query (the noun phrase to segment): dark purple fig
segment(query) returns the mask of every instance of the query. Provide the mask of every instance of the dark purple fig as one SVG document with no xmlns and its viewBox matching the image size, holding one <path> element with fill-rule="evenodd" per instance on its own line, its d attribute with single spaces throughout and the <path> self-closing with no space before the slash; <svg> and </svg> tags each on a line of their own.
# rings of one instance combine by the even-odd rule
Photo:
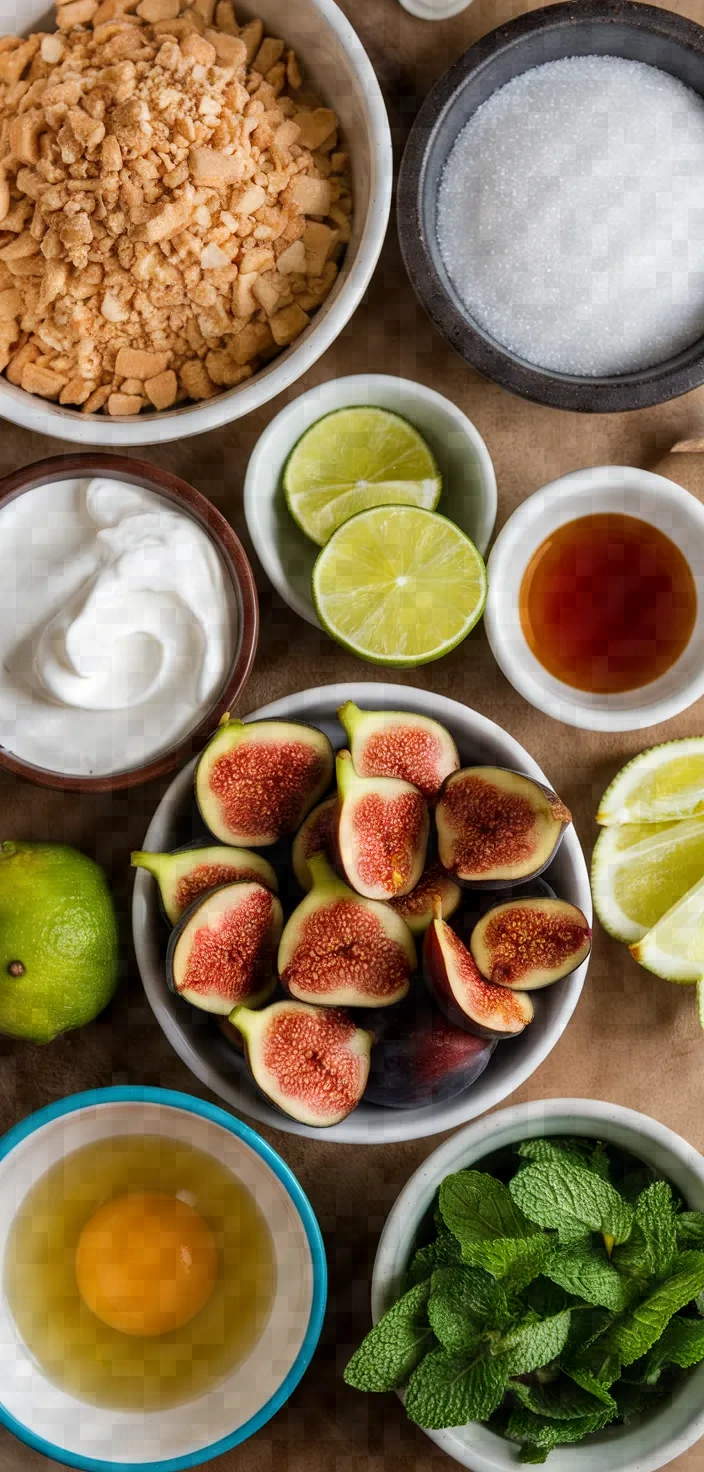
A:
<svg viewBox="0 0 704 1472">
<path fill-rule="evenodd" d="M 268 999 L 276 983 L 275 961 L 283 920 L 281 904 L 277 897 L 259 883 L 233 883 L 211 892 L 193 904 L 171 935 L 166 958 L 167 981 L 172 990 L 196 1007 L 226 1017 L 237 1004 L 259 1005 Z"/>
<path fill-rule="evenodd" d="M 444 727 L 431 718 L 407 712 L 377 711 L 364 711 L 348 700 L 338 711 L 338 717 L 346 733 L 355 769 L 362 777 L 396 777 L 410 783 L 420 790 L 428 802 L 434 802 L 446 777 L 459 768 L 460 760 L 455 743 Z"/>
<path fill-rule="evenodd" d="M 176 925 L 193 902 L 202 895 L 225 884 L 236 882 L 258 882 L 275 893 L 279 888 L 274 868 L 256 852 L 220 845 L 191 847 L 170 853 L 132 852 L 131 866 L 149 871 L 157 880 L 164 914 L 172 926 Z"/>
<path fill-rule="evenodd" d="M 508 886 L 537 876 L 548 866 L 555 854 L 571 816 L 567 808 L 553 792 L 530 778 L 506 769 L 486 767 L 465 768 L 449 777 L 440 796 L 436 810 L 439 857 L 444 869 L 462 884 L 487 888 Z"/>
<path fill-rule="evenodd" d="M 478 922 L 472 933 L 470 947 L 474 960 L 482 975 L 492 982 L 520 991 L 531 991 L 550 985 L 571 973 L 588 957 L 591 947 L 591 931 L 585 916 L 576 906 L 555 898 L 536 899 L 523 898 L 502 903 L 494 907 Z"/>
<path fill-rule="evenodd" d="M 494 985 L 483 978 L 470 953 L 450 926 L 438 918 L 434 918 L 425 935 L 423 950 L 423 963 L 426 982 L 435 1001 L 449 1021 L 482 1037 L 502 1038 L 519 1034 L 534 1017 L 533 1005 L 528 995 Z"/>
<path fill-rule="evenodd" d="M 276 1002 L 260 1011 L 238 1006 L 228 1019 L 244 1038 L 246 1060 L 254 1083 L 266 1099 L 284 1114 L 306 1125 L 323 1128 L 340 1123 L 359 1103 L 367 1083 L 373 1034 L 357 1026 L 343 1009 L 315 1007 L 295 1001 Z"/>
<path fill-rule="evenodd" d="M 461 901 L 462 891 L 459 885 L 446 874 L 436 859 L 425 870 L 417 884 L 409 894 L 389 901 L 392 909 L 403 918 L 414 936 L 422 935 L 430 923 L 437 907 L 443 919 L 449 919 L 456 911 Z"/>
<path fill-rule="evenodd" d="M 221 725 L 202 753 L 195 772 L 195 796 L 202 818 L 212 833 L 225 844 L 258 847 L 271 845 L 284 835 L 295 832 L 308 812 L 322 796 L 331 781 L 334 761 L 332 747 L 327 737 L 317 728 L 289 722 L 261 721 L 247 724 L 229 720 Z"/>
<path fill-rule="evenodd" d="M 334 874 L 324 854 L 320 853 L 309 858 L 314 887 L 292 914 L 283 932 L 278 957 L 279 976 L 287 993 L 298 1000 L 332 1006 L 386 1007 L 399 1001 L 408 993 L 409 979 L 417 964 L 414 942 L 405 922 L 386 905 L 359 896 Z"/>
<path fill-rule="evenodd" d="M 318 852 L 324 852 L 332 861 L 331 842 L 332 819 L 337 799 L 333 797 L 317 805 L 307 816 L 297 834 L 293 844 L 291 859 L 295 876 L 301 888 L 307 892 L 311 888 L 312 880 L 307 861 L 310 856 Z"/>
<path fill-rule="evenodd" d="M 355 772 L 350 752 L 338 752 L 336 763 L 338 798 L 333 820 L 333 837 L 338 867 L 348 882 L 357 893 L 373 900 L 388 900 L 410 893 L 420 879 L 424 869 L 429 831 L 429 817 L 427 805 L 421 793 L 409 783 L 395 778 L 362 778 Z"/>
<path fill-rule="evenodd" d="M 398 1007 L 384 1011 L 372 1025 L 375 1038 L 365 1100 L 376 1105 L 401 1109 L 422 1107 L 448 1100 L 470 1087 L 485 1069 L 496 1045 L 495 1040 L 482 1038 L 451 1024 L 427 999 L 414 996 Z"/>
</svg>

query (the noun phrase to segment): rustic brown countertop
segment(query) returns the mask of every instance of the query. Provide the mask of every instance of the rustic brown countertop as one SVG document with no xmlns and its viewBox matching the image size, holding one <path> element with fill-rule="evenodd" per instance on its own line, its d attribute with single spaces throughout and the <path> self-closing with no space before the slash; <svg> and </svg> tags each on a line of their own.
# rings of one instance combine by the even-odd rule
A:
<svg viewBox="0 0 704 1472">
<path fill-rule="evenodd" d="M 286 1408 L 249 1442 L 212 1463 L 224 1472 L 438 1472 L 453 1465 L 407 1422 L 395 1396 L 365 1398 L 343 1386 L 340 1369 L 369 1324 L 369 1277 L 379 1232 L 400 1187 L 443 1137 L 384 1147 L 343 1146 L 262 1130 L 296 1172 L 321 1222 L 328 1253 L 331 1294 L 322 1342 L 307 1374 Z M 417 304 L 403 273 L 393 225 L 366 301 L 331 350 L 287 396 L 336 375 L 378 369 L 420 380 L 449 396 L 471 417 L 485 439 L 497 470 L 500 527 L 518 502 L 545 482 L 578 467 L 607 463 L 652 466 L 675 441 L 704 428 L 704 388 L 673 403 L 629 415 L 589 417 L 555 411 L 520 401 L 475 375 L 439 338 Z M 574 1095 L 613 1101 L 652 1114 L 704 1151 L 704 1039 L 698 1029 L 691 992 L 649 976 L 598 929 L 588 979 L 577 1013 L 556 1049 L 511 1101 Z M 434 666 L 392 678 L 458 699 L 494 719 L 526 745 L 572 810 L 586 851 L 595 839 L 593 815 L 605 785 L 628 758 L 650 744 L 703 731 L 700 706 L 659 728 L 610 736 L 573 730 L 535 712 L 512 689 L 495 666 L 480 626 L 459 649 Z M 144 999 L 133 957 L 128 980 L 102 1019 L 43 1050 L 0 1040 L 0 1132 L 33 1110 L 77 1090 L 131 1081 L 204 1093 L 165 1041 Z M 462 15 L 440 24 L 415 20 L 393 0 L 339 0 L 370 53 L 390 107 L 397 164 L 404 136 L 419 103 L 440 73 L 479 35 L 533 7 L 522 0 L 476 0 Z M 63 841 L 91 853 L 107 868 L 127 925 L 130 849 L 139 846 L 166 782 L 120 794 L 91 797 L 42 790 L 0 773 L 1 838 Z M 240 714 L 293 691 L 334 681 L 382 678 L 289 612 L 256 566 L 261 598 L 262 634 L 255 672 L 244 694 Z M 282 397 L 248 419 L 191 441 L 135 452 L 187 478 L 222 510 L 250 550 L 242 513 L 242 485 L 247 459 L 261 430 L 285 402 Z M 0 422 L 3 473 L 63 448 L 60 443 Z M 56 1466 L 0 1430 L 0 1472 L 43 1472 Z M 703 1442 L 670 1465 L 679 1472 L 704 1472 Z M 701 0 L 670 0 L 663 7 L 702 21 Z"/>
</svg>

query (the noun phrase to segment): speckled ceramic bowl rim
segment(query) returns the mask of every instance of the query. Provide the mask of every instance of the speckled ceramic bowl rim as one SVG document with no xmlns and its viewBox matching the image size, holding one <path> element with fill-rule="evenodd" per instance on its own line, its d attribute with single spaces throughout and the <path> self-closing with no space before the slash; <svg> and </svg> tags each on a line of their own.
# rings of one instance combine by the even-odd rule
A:
<svg viewBox="0 0 704 1472">
<path fill-rule="evenodd" d="M 54 456 L 27 465 L 0 480 L 0 517 L 3 506 L 37 487 L 70 478 L 101 475 L 151 491 L 169 501 L 202 526 L 214 543 L 232 583 L 238 608 L 238 634 L 236 652 L 222 692 L 196 726 L 187 736 L 144 764 L 120 772 L 89 776 L 53 772 L 25 761 L 0 745 L 0 768 L 38 785 L 68 791 L 106 792 L 143 784 L 173 771 L 200 749 L 224 713 L 232 709 L 245 688 L 255 660 L 259 630 L 259 604 L 254 576 L 243 546 L 227 521 L 211 502 L 187 482 L 160 467 L 134 458 L 90 452 Z"/>
<path fill-rule="evenodd" d="M 594 413 L 632 410 L 662 403 L 688 392 L 704 382 L 704 337 L 677 356 L 639 372 L 604 378 L 577 377 L 551 372 L 516 356 L 485 333 L 459 307 L 437 269 L 425 235 L 429 187 L 427 166 L 434 138 L 450 108 L 470 80 L 503 53 L 519 48 L 528 37 L 564 28 L 573 35 L 579 27 L 618 24 L 681 44 L 700 59 L 704 91 L 704 30 L 698 23 L 676 14 L 635 0 L 571 0 L 530 11 L 495 29 L 469 48 L 433 87 L 414 121 L 401 164 L 397 195 L 399 239 L 405 266 L 419 301 L 445 339 L 472 366 L 489 379 L 520 396 L 558 409 Z"/>
<path fill-rule="evenodd" d="M 313 1289 L 309 1318 L 302 1345 L 295 1361 L 278 1390 L 251 1419 L 233 1433 L 206 1447 L 179 1457 L 138 1463 L 114 1462 L 70 1453 L 38 1436 L 9 1413 L 0 1401 L 0 1423 L 34 1450 L 61 1463 L 89 1472 L 170 1472 L 179 1472 L 217 1457 L 251 1437 L 283 1406 L 305 1373 L 317 1345 L 322 1328 L 327 1298 L 327 1265 L 324 1245 L 319 1225 L 307 1197 L 291 1169 L 274 1149 L 251 1128 L 218 1106 L 182 1092 L 151 1087 L 126 1085 L 86 1091 L 68 1097 L 37 1111 L 9 1130 L 0 1141 L 0 1160 L 4 1159 L 29 1136 L 56 1119 L 84 1109 L 112 1103 L 156 1104 L 200 1116 L 235 1135 L 265 1163 L 287 1192 L 301 1221 L 311 1254 Z"/>
</svg>

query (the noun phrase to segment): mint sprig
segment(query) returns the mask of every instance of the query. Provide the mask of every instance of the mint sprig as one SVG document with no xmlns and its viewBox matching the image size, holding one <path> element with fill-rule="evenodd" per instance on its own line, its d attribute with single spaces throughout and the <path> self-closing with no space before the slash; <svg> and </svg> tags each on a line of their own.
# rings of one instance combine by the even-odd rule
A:
<svg viewBox="0 0 704 1472">
<path fill-rule="evenodd" d="M 610 1184 L 594 1172 L 566 1157 L 562 1159 L 556 1158 L 549 1161 L 537 1161 L 521 1169 L 509 1184 L 511 1196 L 524 1215 L 542 1227 L 556 1230 L 562 1241 L 567 1243 L 579 1240 L 591 1232 L 598 1232 L 619 1244 L 629 1236 L 633 1220 L 633 1210 Z"/>
<path fill-rule="evenodd" d="M 347 1384 L 363 1391 L 385 1391 L 395 1389 L 402 1385 L 434 1342 L 434 1336 L 428 1320 L 427 1306 L 430 1294 L 430 1282 L 424 1282 L 415 1286 L 392 1306 L 369 1333 L 346 1367 L 344 1377 Z"/>
<path fill-rule="evenodd" d="M 406 1399 L 406 1410 L 411 1420 L 423 1428 L 434 1430 L 464 1425 L 473 1420 L 487 1420 L 500 1405 L 504 1397 L 508 1378 L 506 1369 L 502 1362 L 477 1352 L 469 1355 L 456 1354 L 443 1348 L 429 1353 L 410 1376 Z"/>
<path fill-rule="evenodd" d="M 631 1300 L 633 1293 L 631 1284 L 610 1262 L 604 1246 L 592 1239 L 569 1246 L 556 1246 L 552 1251 L 544 1270 L 546 1276 L 572 1294 L 588 1303 L 617 1312 L 624 1310 Z"/>
</svg>

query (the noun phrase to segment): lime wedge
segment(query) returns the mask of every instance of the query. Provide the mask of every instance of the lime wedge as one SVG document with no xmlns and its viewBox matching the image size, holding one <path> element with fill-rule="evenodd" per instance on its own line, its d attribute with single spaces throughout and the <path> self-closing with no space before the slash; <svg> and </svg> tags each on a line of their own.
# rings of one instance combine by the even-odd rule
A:
<svg viewBox="0 0 704 1472">
<path fill-rule="evenodd" d="M 408 507 L 386 506 L 361 512 L 339 528 L 316 559 L 312 583 L 313 598 L 321 624 L 333 638 L 364 660 L 393 667 L 414 667 L 437 659 L 456 646 L 474 626 L 484 610 L 487 583 L 484 562 L 474 545 L 456 525 L 434 512 Z"/>
<path fill-rule="evenodd" d="M 632 953 L 641 965 L 661 977 L 680 984 L 696 984 L 704 980 L 704 879 L 702 879 L 659 919 L 653 928 L 640 940 L 631 946 Z"/>
<path fill-rule="evenodd" d="M 402 417 L 383 409 L 360 406 L 338 410 L 320 419 L 303 435 L 294 448 L 284 469 L 283 485 L 289 511 L 304 533 L 320 546 L 324 546 L 339 526 L 363 510 L 387 504 L 408 505 L 434 510 L 440 496 L 443 482 L 430 449 L 415 428 Z"/>
<path fill-rule="evenodd" d="M 630 945 L 641 940 L 671 907 L 677 903 L 704 875 L 704 817 L 696 818 L 668 824 L 633 824 L 604 828 L 597 841 L 592 862 L 592 888 L 595 909 L 605 930 L 615 938 Z"/>
<path fill-rule="evenodd" d="M 597 816 L 597 822 L 605 827 L 620 823 L 658 823 L 685 819 L 704 814 L 704 737 L 692 737 L 662 744 L 644 751 L 625 766 L 604 793 Z"/>
</svg>

